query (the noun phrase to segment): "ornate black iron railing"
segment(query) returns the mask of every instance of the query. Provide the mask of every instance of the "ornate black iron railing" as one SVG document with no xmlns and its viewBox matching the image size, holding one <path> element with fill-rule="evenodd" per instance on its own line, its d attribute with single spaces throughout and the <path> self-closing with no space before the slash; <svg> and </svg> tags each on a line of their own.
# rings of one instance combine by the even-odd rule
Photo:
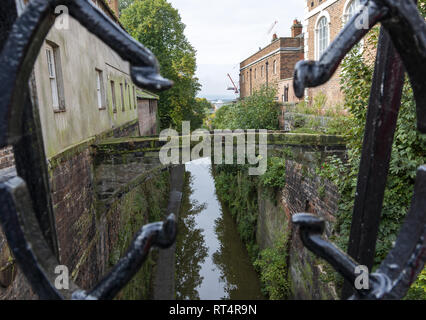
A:
<svg viewBox="0 0 426 320">
<path fill-rule="evenodd" d="M 355 266 L 362 265 L 372 269 L 384 195 L 393 141 L 400 104 L 405 69 L 409 76 L 416 100 L 418 129 L 421 133 L 426 133 L 426 82 L 424 78 L 426 70 L 426 23 L 417 10 L 416 0 L 369 0 L 364 2 L 362 10 L 353 17 L 318 61 L 301 61 L 296 65 L 294 86 L 297 96 L 303 96 L 305 88 L 318 86 L 328 81 L 338 67 L 343 58 L 362 38 L 373 26 L 380 22 L 382 26 L 379 42 L 374 75 L 371 91 L 362 153 L 348 251 L 347 255 L 331 244 L 321 238 L 324 226 L 322 221 L 313 215 L 301 214 L 293 216 L 293 222 L 300 227 L 301 238 L 306 247 L 329 262 L 346 280 L 343 296 L 363 299 L 398 299 L 403 297 L 424 266 L 426 256 L 426 167 L 422 166 L 418 170 L 415 189 L 411 206 L 394 247 L 376 272 L 370 275 L 370 290 L 354 290 Z M 368 28 L 360 28 L 358 22 L 362 19 L 368 22 Z"/>
<path fill-rule="evenodd" d="M 173 244 L 176 234 L 176 222 L 172 214 L 166 222 L 144 226 L 137 235 L 127 254 L 93 290 L 85 293 L 72 283 L 68 291 L 60 291 L 53 286 L 54 272 L 58 254 L 51 200 L 36 101 L 31 99 L 28 84 L 35 60 L 46 35 L 54 23 L 54 9 L 60 5 L 66 5 L 71 16 L 115 50 L 125 60 L 130 62 L 132 79 L 138 86 L 149 89 L 162 90 L 170 87 L 172 83 L 158 74 L 158 64 L 152 53 L 130 37 L 87 0 L 32 0 L 21 15 L 17 17 L 15 0 L 3 0 L 1 16 L 9 17 L 0 27 L 1 54 L 0 63 L 0 148 L 13 144 L 18 176 L 3 176 L 0 181 L 0 221 L 16 260 L 37 294 L 43 299 L 112 299 L 141 266 L 151 246 L 165 248 Z M 369 29 L 359 29 L 354 22 L 361 18 L 361 13 L 355 15 L 318 62 L 304 61 L 296 65 L 294 88 L 300 98 L 306 88 L 323 84 L 330 78 L 347 52 L 379 21 L 383 26 L 379 43 L 375 73 L 371 94 L 349 247 L 349 253 L 353 259 L 322 238 L 323 222 L 315 216 L 304 214 L 294 216 L 293 221 L 300 226 L 300 233 L 305 246 L 328 261 L 353 285 L 356 265 L 361 264 L 372 267 L 378 227 L 397 116 L 405 67 L 410 77 L 417 105 L 418 129 L 426 134 L 426 83 L 424 79 L 426 68 L 426 25 L 413 0 L 367 0 L 363 11 L 368 13 Z M 421 167 L 418 171 L 412 204 L 395 246 L 377 271 L 370 275 L 371 285 L 370 290 L 357 290 L 353 297 L 375 299 L 402 298 L 424 265 L 426 257 L 426 167 Z"/>
<path fill-rule="evenodd" d="M 151 52 L 136 41 L 87 0 L 31 0 L 18 18 L 15 0 L 4 0 L 1 6 L 1 15 L 9 18 L 2 21 L 0 28 L 2 50 L 0 60 L 0 148 L 13 144 L 18 175 L 2 176 L 0 182 L 0 221 L 15 259 L 36 294 L 42 299 L 112 299 L 128 282 L 139 269 L 146 258 L 151 247 L 167 248 L 174 243 L 176 235 L 176 224 L 175 217 L 172 213 L 166 221 L 144 226 L 136 235 L 127 253 L 112 270 L 93 290 L 85 292 L 71 282 L 68 290 L 57 290 L 53 284 L 55 277 L 54 270 L 58 263 L 58 253 L 44 150 L 35 99 L 31 99 L 28 83 L 40 48 L 47 34 L 55 22 L 55 8 L 60 5 L 65 5 L 69 10 L 69 14 L 118 53 L 123 59 L 129 62 L 132 80 L 139 87 L 156 90 L 163 90 L 171 87 L 172 83 L 160 76 L 157 60 Z"/>
</svg>

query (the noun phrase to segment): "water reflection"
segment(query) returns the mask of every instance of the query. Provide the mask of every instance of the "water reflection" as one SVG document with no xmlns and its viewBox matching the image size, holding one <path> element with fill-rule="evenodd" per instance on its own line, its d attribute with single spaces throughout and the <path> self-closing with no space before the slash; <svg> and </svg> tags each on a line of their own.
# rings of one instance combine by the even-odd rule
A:
<svg viewBox="0 0 426 320">
<path fill-rule="evenodd" d="M 212 176 L 210 159 L 200 159 L 186 165 L 187 178 L 179 223 L 179 233 L 177 241 L 176 261 L 176 299 L 262 299 L 259 280 L 251 264 L 245 247 L 240 239 L 234 222 L 231 216 L 221 205 L 216 196 L 214 181 Z"/>
<path fill-rule="evenodd" d="M 179 220 L 176 253 L 176 299 L 181 300 L 195 300 L 200 299 L 199 292 L 195 289 L 201 284 L 203 279 L 200 274 L 201 266 L 204 262 L 207 255 L 207 248 L 204 244 L 204 237 L 201 229 L 196 228 L 195 216 L 205 209 L 205 204 L 200 205 L 196 200 L 191 200 L 189 196 L 193 193 L 192 185 L 193 178 L 188 171 L 185 176 L 185 186 Z"/>
<path fill-rule="evenodd" d="M 257 275 L 254 270 L 245 247 L 240 238 L 234 221 L 230 213 L 224 207 L 222 216 L 215 221 L 215 231 L 220 243 L 220 249 L 213 254 L 213 262 L 221 271 L 221 281 L 225 282 L 226 299 L 239 300 L 249 300 L 264 299 L 261 293 L 261 287 Z"/>
</svg>

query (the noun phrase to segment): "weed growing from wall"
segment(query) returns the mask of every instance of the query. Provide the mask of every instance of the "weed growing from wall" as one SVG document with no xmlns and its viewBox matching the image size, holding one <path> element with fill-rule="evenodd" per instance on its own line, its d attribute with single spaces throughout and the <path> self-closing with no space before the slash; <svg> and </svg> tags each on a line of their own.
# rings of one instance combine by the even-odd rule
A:
<svg viewBox="0 0 426 320">
<path fill-rule="evenodd" d="M 288 238 L 287 234 L 283 234 L 272 248 L 268 248 L 261 251 L 258 259 L 253 264 L 260 274 L 261 280 L 263 284 L 263 293 L 272 300 L 283 300 L 288 298 L 290 291 L 290 284 L 288 278 L 288 267 L 287 263 L 288 259 Z"/>
</svg>

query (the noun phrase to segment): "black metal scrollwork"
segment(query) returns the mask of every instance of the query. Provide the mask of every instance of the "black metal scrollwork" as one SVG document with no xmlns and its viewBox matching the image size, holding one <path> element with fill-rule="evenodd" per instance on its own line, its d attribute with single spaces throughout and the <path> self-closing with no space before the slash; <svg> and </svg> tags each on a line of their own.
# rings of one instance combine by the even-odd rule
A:
<svg viewBox="0 0 426 320">
<path fill-rule="evenodd" d="M 31 122 L 37 127 L 36 109 L 30 99 L 28 92 L 28 84 L 35 60 L 45 38 L 55 21 L 55 8 L 60 5 L 65 5 L 69 10 L 69 14 L 118 53 L 123 59 L 129 62 L 132 80 L 139 87 L 155 90 L 164 90 L 172 87 L 172 82 L 160 76 L 158 62 L 151 52 L 132 38 L 98 9 L 87 0 L 32 0 L 12 26 L 0 56 L 0 134 L 0 148 L 13 144 L 17 163 L 18 177 L 14 174 L 2 176 L 0 182 L 0 221 L 16 260 L 28 280 L 41 299 L 112 299 L 128 282 L 139 269 L 146 258 L 151 247 L 167 248 L 174 243 L 176 236 L 176 224 L 175 217 L 172 213 L 166 221 L 144 226 L 136 235 L 127 253 L 112 270 L 92 291 L 84 292 L 71 282 L 69 290 L 57 290 L 54 286 L 54 269 L 58 264 L 55 242 L 52 238 L 54 224 L 49 224 L 48 213 L 52 211 L 45 164 L 44 149 L 39 137 L 26 130 L 27 123 Z M 10 6 L 10 0 L 5 6 Z"/>
<path fill-rule="evenodd" d="M 354 288 L 355 280 L 355 267 L 361 264 L 372 268 L 385 187 L 396 124 L 400 103 L 405 68 L 409 76 L 416 101 L 418 130 L 426 134 L 426 82 L 424 78 L 426 70 L 426 23 L 417 10 L 416 1 L 410 0 L 367 0 L 359 13 L 354 16 L 318 61 L 301 61 L 296 65 L 294 86 L 297 96 L 302 97 L 306 88 L 318 86 L 328 81 L 336 70 L 344 57 L 374 25 L 380 22 L 382 26 L 370 99 L 362 154 L 349 243 L 348 255 L 321 237 L 324 227 L 324 222 L 316 216 L 305 214 L 293 215 L 293 221 L 300 229 L 301 239 L 307 248 L 326 260 L 347 280 L 343 296 L 361 299 L 399 299 L 405 296 L 409 288 L 423 268 L 426 260 L 426 166 L 418 168 L 415 189 L 411 206 L 394 247 L 376 272 L 370 275 L 370 290 L 358 290 Z M 369 29 L 357 28 L 356 21 L 367 17 L 369 21 Z"/>
</svg>

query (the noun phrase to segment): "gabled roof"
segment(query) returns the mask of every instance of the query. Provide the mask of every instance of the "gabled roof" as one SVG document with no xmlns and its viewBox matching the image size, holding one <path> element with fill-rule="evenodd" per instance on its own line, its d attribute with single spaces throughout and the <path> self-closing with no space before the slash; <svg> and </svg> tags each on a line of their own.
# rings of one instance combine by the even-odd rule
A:
<svg viewBox="0 0 426 320">
<path fill-rule="evenodd" d="M 153 93 L 143 89 L 137 88 L 136 90 L 136 94 L 137 98 L 146 99 L 155 100 L 159 100 L 159 96 Z"/>
<path fill-rule="evenodd" d="M 102 4 L 106 11 L 111 15 L 113 20 L 118 24 L 119 24 L 122 29 L 127 32 L 127 31 L 121 23 L 119 19 L 119 18 L 108 4 L 106 0 L 98 0 L 98 2 Z"/>
</svg>

